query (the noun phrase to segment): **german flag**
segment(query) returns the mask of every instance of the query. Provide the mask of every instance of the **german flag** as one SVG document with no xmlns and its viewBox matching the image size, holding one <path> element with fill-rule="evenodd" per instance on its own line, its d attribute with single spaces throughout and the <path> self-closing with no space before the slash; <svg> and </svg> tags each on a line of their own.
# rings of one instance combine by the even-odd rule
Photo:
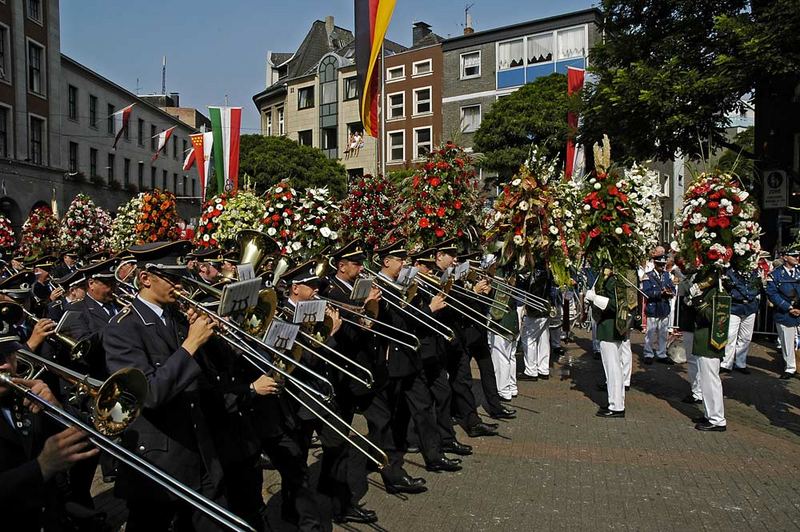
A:
<svg viewBox="0 0 800 532">
<path fill-rule="evenodd" d="M 355 24 L 356 62 L 359 89 L 361 94 L 360 107 L 360 114 L 365 133 L 373 137 L 377 137 L 379 128 L 377 111 L 379 98 L 380 78 L 379 56 L 395 5 L 396 0 L 354 0 Z"/>
</svg>

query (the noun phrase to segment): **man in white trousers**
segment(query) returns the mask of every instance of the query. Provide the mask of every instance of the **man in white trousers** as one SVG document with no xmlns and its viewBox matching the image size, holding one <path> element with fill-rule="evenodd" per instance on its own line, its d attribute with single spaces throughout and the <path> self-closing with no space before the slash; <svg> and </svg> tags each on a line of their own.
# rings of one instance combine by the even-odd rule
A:
<svg viewBox="0 0 800 532">
<path fill-rule="evenodd" d="M 539 379 L 545 380 L 549 379 L 549 368 L 551 349 L 551 343 L 549 323 L 550 319 L 550 310 L 545 303 L 549 301 L 553 282 L 552 275 L 544 262 L 540 261 L 534 267 L 531 272 L 521 283 L 527 293 L 535 297 L 534 303 L 543 302 L 535 306 L 527 305 L 523 307 L 521 330 L 521 340 L 524 356 L 524 371 L 518 378 L 522 380 L 535 381 Z"/>
<path fill-rule="evenodd" d="M 495 303 L 506 304 L 508 308 L 504 311 L 492 308 L 489 313 L 492 322 L 500 324 L 506 329 L 513 332 L 515 336 L 511 339 L 489 331 L 488 337 L 495 374 L 498 392 L 501 401 L 508 402 L 518 395 L 516 368 L 516 347 L 519 337 L 522 315 L 524 310 L 518 302 L 505 296 L 506 302 L 502 302 L 505 297 L 501 294 L 495 299 Z"/>
<path fill-rule="evenodd" d="M 645 273 L 642 283 L 642 290 L 647 297 L 646 312 L 646 332 L 644 346 L 644 364 L 652 364 L 654 358 L 660 363 L 673 364 L 672 360 L 667 356 L 666 349 L 671 308 L 670 302 L 674 296 L 675 288 L 670 274 L 665 269 L 667 258 L 663 247 L 659 246 L 651 253 L 654 269 Z"/>
<path fill-rule="evenodd" d="M 725 350 L 725 354 L 720 369 L 721 373 L 728 373 L 735 371 L 745 374 L 750 373 L 746 363 L 754 328 L 756 314 L 760 300 L 761 277 L 758 269 L 745 273 L 738 272 L 731 267 L 726 273 L 726 288 L 731 296 L 731 314 L 728 333 L 728 340 Z"/>
<path fill-rule="evenodd" d="M 797 330 L 800 322 L 800 274 L 797 267 L 800 250 L 796 249 L 790 249 L 783 252 L 783 264 L 773 270 L 767 280 L 766 293 L 770 301 L 774 306 L 774 318 L 784 362 L 784 367 L 780 378 L 786 380 L 796 375 L 796 352 Z"/>
</svg>

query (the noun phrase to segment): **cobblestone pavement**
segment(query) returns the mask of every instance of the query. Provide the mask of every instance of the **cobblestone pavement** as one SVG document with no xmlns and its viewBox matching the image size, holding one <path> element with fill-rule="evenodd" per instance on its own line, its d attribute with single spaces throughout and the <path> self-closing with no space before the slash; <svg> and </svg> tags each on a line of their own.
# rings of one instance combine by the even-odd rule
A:
<svg viewBox="0 0 800 532">
<path fill-rule="evenodd" d="M 426 473 L 419 454 L 406 455 L 408 472 L 427 478 L 428 493 L 400 497 L 384 493 L 379 475 L 372 473 L 370 489 L 363 502 L 380 515 L 378 526 L 349 525 L 344 529 L 406 531 L 527 530 L 800 530 L 800 380 L 783 381 L 776 378 L 783 366 L 770 341 L 761 341 L 751 346 L 750 375 L 735 373 L 723 377 L 728 432 L 704 433 L 694 430 L 691 418 L 702 414 L 697 406 L 680 403 L 688 391 L 685 365 L 640 365 L 642 334 L 634 333 L 634 366 L 631 389 L 626 395 L 626 419 L 601 419 L 594 416 L 597 407 L 605 405 L 605 394 L 596 388 L 604 380 L 601 362 L 592 358 L 586 333 L 580 330 L 576 343 L 568 344 L 564 364 L 554 364 L 549 381 L 519 382 L 519 395 L 510 406 L 518 410 L 518 419 L 500 422 L 500 437 L 470 439 L 458 428 L 459 440 L 474 446 L 474 455 L 464 458 L 464 469 L 456 473 Z M 271 526 L 277 530 L 292 530 L 279 519 L 279 477 L 275 471 L 265 471 L 264 495 L 268 505 Z M 97 501 L 118 523 L 124 519 L 124 508 L 99 479 L 96 483 Z"/>
</svg>

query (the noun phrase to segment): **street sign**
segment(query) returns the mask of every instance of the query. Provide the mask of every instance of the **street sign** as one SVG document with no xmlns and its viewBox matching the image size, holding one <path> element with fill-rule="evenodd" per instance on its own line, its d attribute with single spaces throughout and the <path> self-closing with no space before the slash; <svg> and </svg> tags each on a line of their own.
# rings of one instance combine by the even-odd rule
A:
<svg viewBox="0 0 800 532">
<path fill-rule="evenodd" d="M 763 209 L 783 208 L 787 206 L 788 189 L 788 185 L 785 172 L 781 170 L 765 170 L 763 173 Z"/>
</svg>

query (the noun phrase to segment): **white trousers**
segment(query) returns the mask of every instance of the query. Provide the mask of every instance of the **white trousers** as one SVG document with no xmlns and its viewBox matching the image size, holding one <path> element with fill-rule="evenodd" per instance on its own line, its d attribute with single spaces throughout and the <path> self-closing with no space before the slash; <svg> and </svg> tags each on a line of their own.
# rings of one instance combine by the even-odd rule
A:
<svg viewBox="0 0 800 532">
<path fill-rule="evenodd" d="M 669 321 L 669 317 L 658 318 L 652 317 L 647 317 L 646 324 L 646 332 L 644 346 L 644 354 L 645 358 L 651 358 L 655 355 L 659 358 L 666 358 L 666 347 Z"/>
<path fill-rule="evenodd" d="M 497 334 L 489 333 L 488 338 L 491 351 L 491 356 L 495 372 L 496 381 L 499 395 L 505 399 L 510 399 L 518 394 L 516 374 L 516 360 L 515 353 L 516 341 L 509 341 Z"/>
<path fill-rule="evenodd" d="M 792 374 L 796 373 L 796 361 L 795 348 L 797 337 L 797 327 L 787 326 L 776 323 L 776 327 L 781 343 L 781 348 L 785 364 L 784 372 Z"/>
<path fill-rule="evenodd" d="M 620 349 L 620 354 L 622 366 L 624 387 L 629 387 L 630 386 L 632 370 L 632 350 L 631 346 L 630 335 L 628 334 L 627 338 L 621 342 Z"/>
<path fill-rule="evenodd" d="M 526 315 L 523 319 L 521 330 L 521 339 L 524 355 L 524 363 L 525 367 L 524 372 L 527 376 L 549 375 L 550 347 L 550 331 L 548 325 L 550 319 L 546 317 L 536 318 L 530 317 Z"/>
<path fill-rule="evenodd" d="M 726 420 L 724 415 L 723 394 L 722 384 L 719 374 L 720 360 L 716 358 L 701 357 L 697 356 L 698 375 L 702 392 L 705 416 L 712 425 L 719 426 L 726 426 Z"/>
<path fill-rule="evenodd" d="M 703 394 L 700 386 L 697 357 L 693 354 L 693 332 L 683 331 L 683 345 L 687 360 L 687 366 L 688 378 L 691 388 L 692 397 L 697 400 L 703 400 Z"/>
<path fill-rule="evenodd" d="M 625 410 L 624 399 L 625 396 L 621 347 L 622 342 L 618 341 L 600 341 L 600 348 L 601 356 L 606 378 L 608 397 L 608 409 L 612 411 L 621 411 Z"/>
<path fill-rule="evenodd" d="M 720 366 L 730 370 L 734 367 L 745 368 L 755 322 L 755 313 L 742 317 L 731 314 L 729 323 L 728 336 L 724 357 Z"/>
<path fill-rule="evenodd" d="M 597 324 L 594 319 L 590 318 L 591 323 L 592 341 L 592 348 L 595 353 L 600 351 L 599 341 L 596 334 L 597 330 Z"/>
</svg>

